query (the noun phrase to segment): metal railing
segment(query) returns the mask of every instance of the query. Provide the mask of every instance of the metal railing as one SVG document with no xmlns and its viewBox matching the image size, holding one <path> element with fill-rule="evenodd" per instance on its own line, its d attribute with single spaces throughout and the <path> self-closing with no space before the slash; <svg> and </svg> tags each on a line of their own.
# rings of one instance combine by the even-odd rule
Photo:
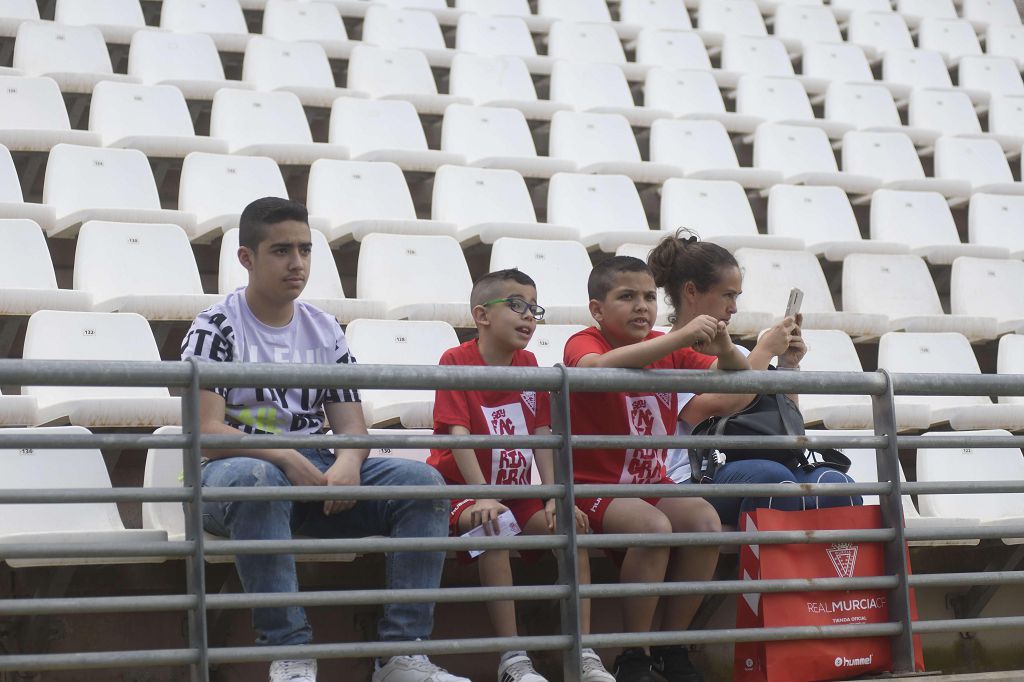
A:
<svg viewBox="0 0 1024 682">
<path fill-rule="evenodd" d="M 246 609 L 259 606 L 365 605 L 402 602 L 484 602 L 495 598 L 560 601 L 561 634 L 542 637 L 464 638 L 416 642 L 414 653 L 435 654 L 487 652 L 517 649 L 563 651 L 564 679 L 579 679 L 581 648 L 881 636 L 891 637 L 894 672 L 912 672 L 915 634 L 1024 627 L 1024 616 L 911 622 L 909 587 L 983 587 L 1024 583 L 1024 570 L 909 576 L 905 541 L 1024 537 L 1024 526 L 1008 524 L 904 529 L 901 495 L 919 493 L 1024 492 L 1023 481 L 904 483 L 899 477 L 898 447 L 1022 447 L 1024 437 L 896 436 L 893 395 L 1024 395 L 1024 382 L 1005 376 L 806 372 L 729 372 L 348 365 L 334 366 L 169 362 L 151 363 L 0 360 L 0 384 L 57 385 L 161 386 L 182 391 L 182 435 L 6 433 L 0 439 L 2 448 L 183 449 L 183 488 L 49 489 L 25 490 L 0 489 L 0 503 L 181 502 L 185 508 L 186 540 L 136 543 L 0 543 L 0 559 L 119 557 L 184 558 L 187 577 L 185 595 L 0 599 L 0 617 L 177 610 L 188 613 L 188 648 L 162 650 L 0 655 L 0 672 L 121 667 L 190 666 L 193 680 L 207 681 L 210 665 L 287 658 L 373 657 L 410 653 L 409 642 L 348 642 L 294 646 L 210 647 L 206 618 L 210 609 Z M 451 497 L 557 498 L 558 519 L 572 519 L 575 497 L 733 497 L 738 493 L 734 485 L 572 485 L 572 451 L 634 445 L 643 442 L 644 447 L 851 447 L 875 449 L 879 483 L 745 485 L 743 496 L 794 496 L 811 494 L 879 494 L 883 528 L 865 530 L 746 532 L 577 536 L 572 523 L 550 536 L 413 539 L 382 538 L 239 541 L 205 539 L 199 510 L 203 502 L 248 499 L 447 499 Z M 340 385 L 357 388 L 545 390 L 551 393 L 555 433 L 550 436 L 427 436 L 404 433 L 368 436 L 200 435 L 198 408 L 199 390 L 217 387 L 281 386 L 329 389 Z M 201 449 L 283 447 L 491 448 L 511 446 L 555 449 L 555 484 L 542 486 L 469 486 L 291 487 L 279 489 L 202 488 L 200 464 Z M 554 550 L 558 563 L 558 580 L 553 586 L 473 587 L 420 590 L 341 590 L 310 593 L 206 594 L 205 557 L 241 554 L 466 550 L 471 549 Z M 755 437 L 599 436 L 573 434 L 569 420 L 570 393 L 613 390 L 737 393 L 785 392 L 871 395 L 875 436 Z M 577 548 L 669 547 L 831 542 L 884 542 L 887 567 L 883 576 L 863 578 L 580 585 L 575 562 Z M 579 599 L 850 589 L 889 589 L 890 622 L 880 624 L 581 635 L 579 619 Z"/>
</svg>

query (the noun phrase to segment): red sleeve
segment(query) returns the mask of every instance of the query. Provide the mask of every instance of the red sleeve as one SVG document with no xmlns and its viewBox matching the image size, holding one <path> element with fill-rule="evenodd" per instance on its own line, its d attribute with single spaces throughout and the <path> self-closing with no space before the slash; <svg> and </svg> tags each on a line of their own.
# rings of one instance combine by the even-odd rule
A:
<svg viewBox="0 0 1024 682">
<path fill-rule="evenodd" d="M 565 344 L 563 361 L 567 367 L 576 367 L 581 359 L 586 356 L 592 354 L 604 354 L 607 350 L 606 345 L 602 339 L 598 338 L 588 329 L 573 335 Z"/>
<path fill-rule="evenodd" d="M 545 391 L 537 391 L 537 413 L 535 427 L 551 427 L 550 394 Z"/>
<path fill-rule="evenodd" d="M 700 370 L 709 369 L 716 359 L 714 356 L 707 355 L 697 352 L 690 348 L 685 348 L 677 350 L 673 353 L 674 367 L 677 369 L 689 369 Z"/>
<path fill-rule="evenodd" d="M 435 433 L 448 433 L 450 429 L 442 427 L 461 426 L 471 430 L 470 414 L 466 392 L 454 390 L 437 390 L 435 394 L 433 416 Z M 454 348 L 445 352 L 440 359 L 439 365 L 460 365 L 454 351 L 458 350 Z"/>
</svg>

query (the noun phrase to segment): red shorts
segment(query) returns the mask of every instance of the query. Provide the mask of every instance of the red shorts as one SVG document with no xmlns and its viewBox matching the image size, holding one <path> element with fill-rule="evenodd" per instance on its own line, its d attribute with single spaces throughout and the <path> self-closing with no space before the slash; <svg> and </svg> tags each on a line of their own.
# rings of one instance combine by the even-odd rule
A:
<svg viewBox="0 0 1024 682">
<path fill-rule="evenodd" d="M 588 517 L 591 533 L 604 533 L 603 523 L 606 512 L 612 501 L 619 498 L 603 497 L 597 498 L 579 498 L 575 499 L 576 506 Z M 605 553 L 620 567 L 625 556 L 625 551 L 616 549 L 605 549 Z M 661 499 L 657 497 L 640 498 L 652 506 L 657 506 Z M 673 480 L 667 478 L 657 482 L 659 484 L 675 484 Z"/>
<path fill-rule="evenodd" d="M 525 530 L 527 523 L 535 514 L 544 510 L 545 503 L 542 499 L 522 498 L 502 500 L 499 501 L 512 512 L 520 529 Z M 459 521 L 463 512 L 476 501 L 472 499 L 451 499 L 451 506 L 449 528 L 450 536 L 457 537 L 461 535 L 459 528 Z M 524 560 L 533 562 L 539 560 L 543 550 L 527 550 L 518 552 Z M 460 563 L 471 563 L 475 560 L 465 552 L 458 552 L 457 557 Z"/>
</svg>

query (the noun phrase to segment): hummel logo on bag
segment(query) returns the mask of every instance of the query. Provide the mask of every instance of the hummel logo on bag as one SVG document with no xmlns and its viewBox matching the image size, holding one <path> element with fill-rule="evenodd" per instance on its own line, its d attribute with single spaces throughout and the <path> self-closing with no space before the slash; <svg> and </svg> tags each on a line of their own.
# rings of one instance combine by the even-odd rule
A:
<svg viewBox="0 0 1024 682">
<path fill-rule="evenodd" d="M 838 575 L 845 578 L 852 578 L 854 574 L 858 550 L 858 546 L 850 543 L 838 543 L 830 546 L 827 550 L 828 555 Z"/>
</svg>

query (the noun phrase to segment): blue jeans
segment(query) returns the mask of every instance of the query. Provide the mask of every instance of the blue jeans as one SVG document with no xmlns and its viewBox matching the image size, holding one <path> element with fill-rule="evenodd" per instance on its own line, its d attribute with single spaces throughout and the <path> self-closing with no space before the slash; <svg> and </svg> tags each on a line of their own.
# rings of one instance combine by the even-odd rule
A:
<svg viewBox="0 0 1024 682">
<path fill-rule="evenodd" d="M 714 483 L 721 484 L 829 483 L 845 483 L 854 481 L 848 475 L 828 467 L 818 467 L 809 473 L 800 468 L 794 471 L 782 464 L 771 460 L 752 459 L 727 462 L 714 474 Z M 863 501 L 861 495 L 849 496 L 755 497 L 713 497 L 707 499 L 717 511 L 723 524 L 737 525 L 741 514 L 757 508 L 768 508 L 791 511 L 831 507 L 860 505 Z"/>
<path fill-rule="evenodd" d="M 400 538 L 448 537 L 449 500 L 385 500 L 360 500 L 352 509 L 329 516 L 323 515 L 323 502 L 265 501 L 204 502 L 203 513 L 205 530 L 237 540 L 290 540 L 294 534 L 323 538 L 349 538 L 378 535 Z M 257 458 L 233 457 L 210 461 L 203 468 L 203 485 L 210 487 L 276 487 L 292 485 L 277 466 Z M 293 555 L 236 555 L 235 564 L 245 592 L 299 592 Z M 438 588 L 445 558 L 444 552 L 395 552 L 386 554 L 386 589 Z M 252 617 L 259 645 L 292 645 L 312 642 L 312 631 L 303 608 L 297 607 L 254 608 Z M 379 639 L 387 641 L 409 641 L 429 637 L 433 624 L 433 603 L 384 604 L 383 616 L 378 625 Z M 442 477 L 426 464 L 403 459 L 367 458 L 361 469 L 361 485 L 444 485 Z M 333 451 L 309 449 L 299 451 L 323 472 L 335 462 Z"/>
</svg>

